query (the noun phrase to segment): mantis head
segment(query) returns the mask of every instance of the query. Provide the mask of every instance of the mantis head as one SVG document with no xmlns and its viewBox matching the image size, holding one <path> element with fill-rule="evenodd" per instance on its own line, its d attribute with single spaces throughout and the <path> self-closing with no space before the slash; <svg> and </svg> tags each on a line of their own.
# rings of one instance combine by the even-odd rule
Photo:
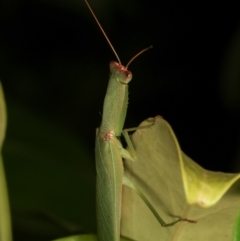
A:
<svg viewBox="0 0 240 241">
<path fill-rule="evenodd" d="M 116 61 L 111 61 L 110 64 L 110 71 L 112 75 L 116 76 L 117 80 L 121 83 L 123 84 L 127 84 L 131 81 L 132 77 L 132 73 L 125 67 L 119 63 L 115 62 Z"/>
</svg>

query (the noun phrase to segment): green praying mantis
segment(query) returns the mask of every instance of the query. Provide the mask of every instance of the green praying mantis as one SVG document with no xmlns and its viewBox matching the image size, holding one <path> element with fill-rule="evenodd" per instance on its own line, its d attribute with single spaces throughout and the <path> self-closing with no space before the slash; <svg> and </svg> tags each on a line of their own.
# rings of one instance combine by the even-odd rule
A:
<svg viewBox="0 0 240 241">
<path fill-rule="evenodd" d="M 122 65 L 117 54 L 104 31 L 90 6 L 86 0 L 85 1 L 88 7 L 109 44 L 119 62 L 110 61 L 110 71 L 111 73 L 106 95 L 105 96 L 103 108 L 102 121 L 100 126 L 96 131 L 95 154 L 97 178 L 96 196 L 97 206 L 97 215 L 98 237 L 99 241 L 120 241 L 120 235 L 121 204 L 122 192 L 122 185 L 125 185 L 133 189 L 142 199 L 150 209 L 163 227 L 171 226 L 180 221 L 191 221 L 186 219 L 180 218 L 170 223 L 165 223 L 157 213 L 152 205 L 138 188 L 128 179 L 124 175 L 123 158 L 134 162 L 137 158 L 133 145 L 129 136 L 128 132 L 144 128 L 148 128 L 154 124 L 154 122 L 146 126 L 127 129 L 123 130 L 123 127 L 126 116 L 128 101 L 128 84 L 132 78 L 132 74 L 128 69 L 129 64 L 138 56 L 145 51 L 152 47 L 151 46 L 141 51 L 130 60 L 126 67 Z M 122 133 L 129 148 L 129 151 L 123 148 L 119 138 Z"/>
</svg>

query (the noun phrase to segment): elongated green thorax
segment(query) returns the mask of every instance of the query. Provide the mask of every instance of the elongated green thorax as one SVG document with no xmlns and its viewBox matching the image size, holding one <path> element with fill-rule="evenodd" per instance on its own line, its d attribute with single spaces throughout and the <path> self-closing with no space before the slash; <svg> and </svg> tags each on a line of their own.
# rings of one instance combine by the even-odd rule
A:
<svg viewBox="0 0 240 241">
<path fill-rule="evenodd" d="M 96 144 L 95 148 L 97 179 L 97 190 L 96 194 L 97 206 L 97 215 L 98 235 L 99 241 L 120 241 L 120 227 L 121 209 L 122 189 L 123 171 L 122 156 L 121 152 L 122 146 L 117 137 L 121 135 L 122 130 L 126 115 L 128 100 L 128 84 L 132 78 L 132 73 L 120 64 L 115 62 L 110 62 L 110 68 L 111 74 L 107 90 L 104 101 L 102 122 L 100 127 L 96 133 Z"/>
<path fill-rule="evenodd" d="M 120 136 L 122 130 L 126 115 L 128 100 L 128 84 L 132 78 L 132 73 L 119 63 L 112 61 L 110 64 L 110 69 L 111 75 L 110 77 L 106 95 L 104 101 L 102 124 L 101 122 L 100 131 L 102 133 L 108 133 L 113 130 L 115 136 Z"/>
</svg>

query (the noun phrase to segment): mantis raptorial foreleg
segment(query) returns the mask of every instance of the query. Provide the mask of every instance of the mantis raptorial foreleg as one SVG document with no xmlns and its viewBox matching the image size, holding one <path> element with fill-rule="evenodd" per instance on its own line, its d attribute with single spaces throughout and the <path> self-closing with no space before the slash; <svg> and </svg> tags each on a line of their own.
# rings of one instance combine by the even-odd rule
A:
<svg viewBox="0 0 240 241">
<path fill-rule="evenodd" d="M 148 207 L 151 211 L 162 227 L 167 227 L 172 226 L 177 223 L 181 221 L 185 221 L 195 223 L 195 221 L 184 218 L 179 217 L 178 219 L 172 222 L 168 223 L 165 222 L 160 216 L 156 210 L 143 193 L 124 175 L 123 178 L 123 185 L 124 185 L 130 188 L 136 192 L 136 193 Z M 137 159 L 136 153 L 128 132 L 131 132 L 136 130 L 149 128 L 155 124 L 155 120 L 160 116 L 158 116 L 154 118 L 150 118 L 149 121 L 153 123 L 146 125 L 132 128 L 124 129 L 122 133 L 128 146 L 129 151 L 123 148 L 124 152 L 124 156 L 123 154 L 122 157 L 128 160 L 132 161 L 136 161 Z"/>
<path fill-rule="evenodd" d="M 129 135 L 128 132 L 136 131 L 136 130 L 149 128 L 150 127 L 155 124 L 155 119 L 153 119 L 151 124 L 143 126 L 136 127 L 132 128 L 128 128 L 123 130 L 122 133 L 124 137 L 126 142 L 129 149 L 129 152 L 133 160 L 134 161 L 135 161 L 137 157 L 136 154 L 135 149 L 133 145 Z M 128 158 L 123 156 L 123 158 L 129 159 Z"/>
<path fill-rule="evenodd" d="M 172 226 L 177 223 L 181 221 L 185 221 L 195 223 L 195 221 L 184 218 L 179 217 L 178 219 L 172 222 L 168 223 L 165 222 L 160 216 L 156 210 L 143 193 L 124 175 L 123 178 L 123 185 L 124 185 L 130 188 L 136 192 L 136 193 L 148 207 L 151 211 L 162 227 L 167 227 Z M 126 153 L 127 151 L 128 153 L 128 155 L 124 156 L 123 157 L 128 160 L 135 161 L 137 160 L 137 158 L 135 150 L 129 135 L 128 132 L 134 131 L 136 130 L 149 128 L 155 124 L 155 120 L 160 116 L 157 116 L 157 117 L 149 119 L 150 122 L 152 122 L 151 124 L 137 127 L 133 128 L 124 129 L 122 132 L 123 135 L 128 146 L 129 152 L 128 151 L 124 149 Z M 129 155 L 133 158 L 128 158 L 128 156 Z"/>
</svg>

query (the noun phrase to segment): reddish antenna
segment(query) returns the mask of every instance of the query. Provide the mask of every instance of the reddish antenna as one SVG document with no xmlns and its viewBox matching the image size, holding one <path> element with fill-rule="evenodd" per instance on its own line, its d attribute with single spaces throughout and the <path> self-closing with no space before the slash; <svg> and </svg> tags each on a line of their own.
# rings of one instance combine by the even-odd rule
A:
<svg viewBox="0 0 240 241">
<path fill-rule="evenodd" d="M 126 66 L 127 69 L 128 67 L 132 61 L 138 57 L 140 55 L 146 51 L 154 47 L 152 46 L 150 46 L 146 48 L 141 51 L 134 56 L 132 58 L 128 63 Z"/>
<path fill-rule="evenodd" d="M 97 23 L 100 28 L 100 29 L 105 37 L 107 41 L 112 49 L 116 57 L 120 64 L 121 64 L 121 63 L 120 59 L 115 50 L 109 39 L 106 34 L 100 23 L 94 13 L 92 9 L 87 1 L 88 0 L 85 0 L 85 2 L 87 5 L 89 9 Z"/>
</svg>

